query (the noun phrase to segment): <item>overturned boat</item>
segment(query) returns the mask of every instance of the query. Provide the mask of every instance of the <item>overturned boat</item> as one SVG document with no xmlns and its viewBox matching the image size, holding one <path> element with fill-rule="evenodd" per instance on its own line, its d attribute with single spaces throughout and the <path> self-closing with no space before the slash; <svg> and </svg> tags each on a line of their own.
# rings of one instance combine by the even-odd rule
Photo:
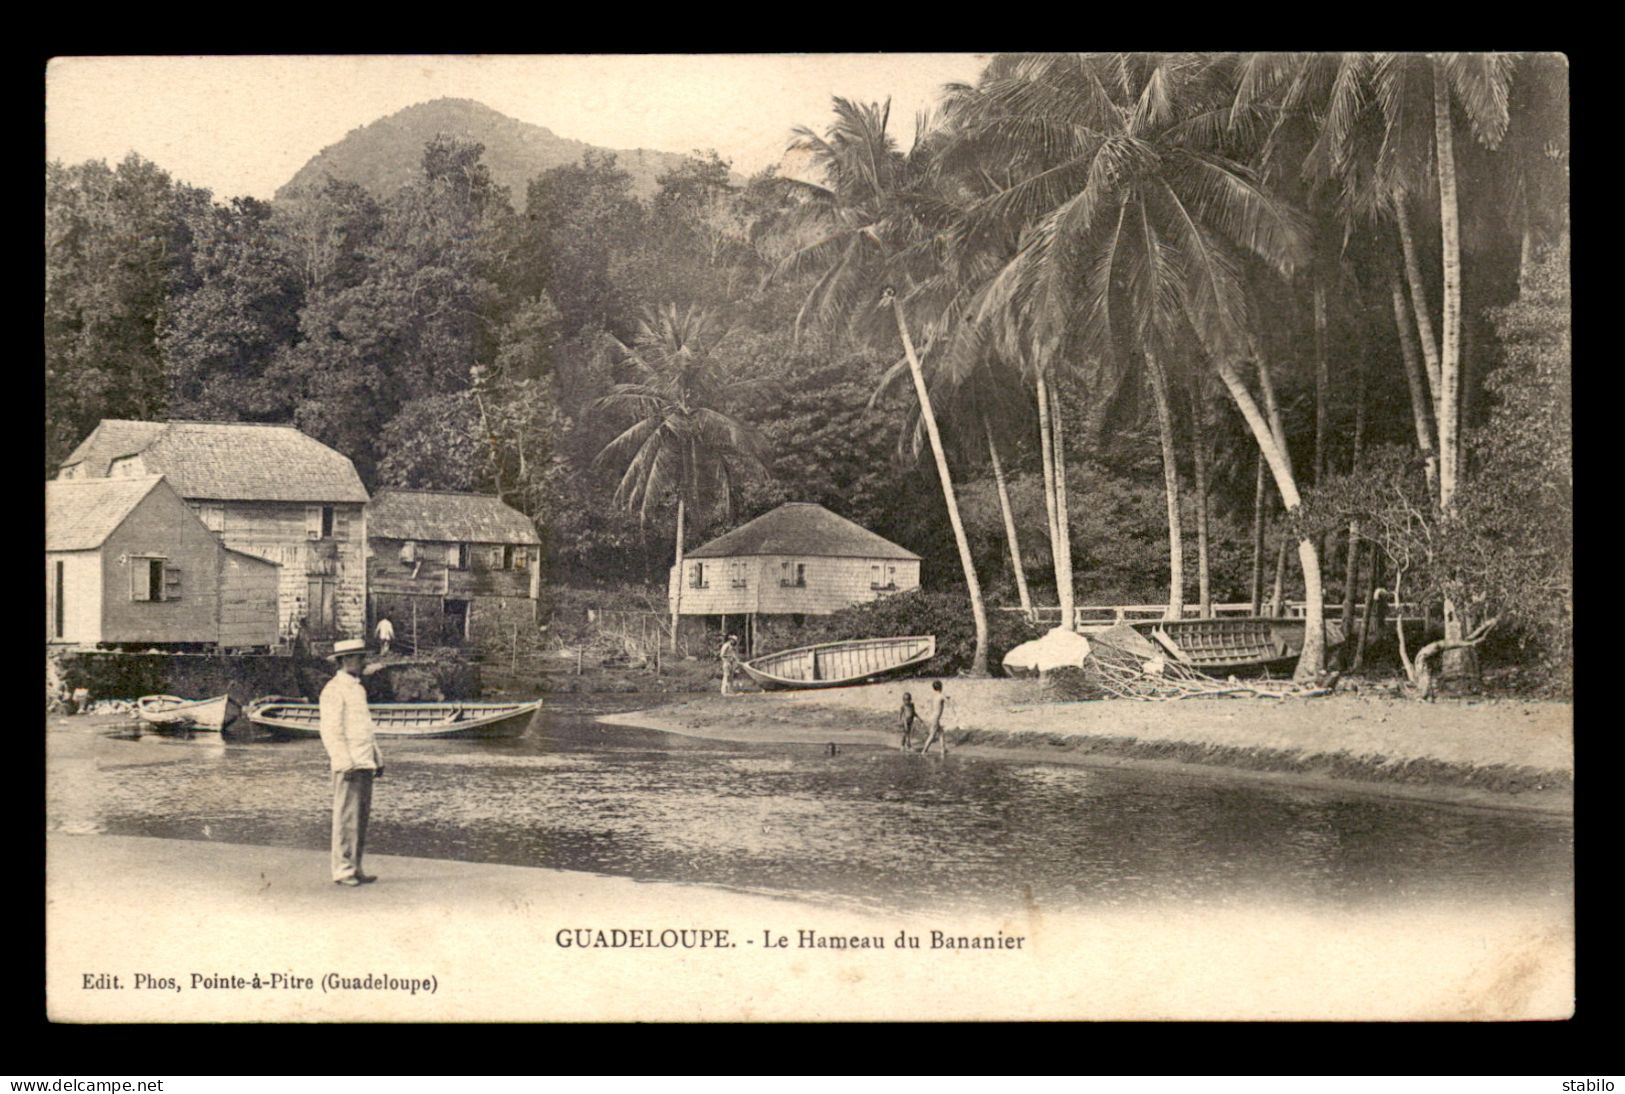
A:
<svg viewBox="0 0 1625 1094">
<path fill-rule="evenodd" d="M 379 737 L 404 738 L 478 738 L 515 737 L 523 735 L 542 707 L 541 699 L 527 702 L 437 702 L 368 704 L 368 710 Z M 320 704 L 280 697 L 266 697 L 250 703 L 244 714 L 251 722 L 275 734 L 285 736 L 320 737 Z"/>
<path fill-rule="evenodd" d="M 1164 655 L 1208 675 L 1220 676 L 1256 673 L 1291 673 L 1302 651 L 1307 621 L 1298 617 L 1221 617 L 1217 618 L 1148 621 L 1126 624 L 1134 631 L 1155 643 Z M 1341 645 L 1343 638 L 1340 620 L 1326 620 L 1326 646 L 1329 651 Z"/>
<path fill-rule="evenodd" d="M 764 689 L 824 688 L 849 686 L 925 664 L 936 655 L 936 637 L 928 635 L 844 641 L 791 649 L 759 657 L 741 664 L 744 671 Z"/>
</svg>

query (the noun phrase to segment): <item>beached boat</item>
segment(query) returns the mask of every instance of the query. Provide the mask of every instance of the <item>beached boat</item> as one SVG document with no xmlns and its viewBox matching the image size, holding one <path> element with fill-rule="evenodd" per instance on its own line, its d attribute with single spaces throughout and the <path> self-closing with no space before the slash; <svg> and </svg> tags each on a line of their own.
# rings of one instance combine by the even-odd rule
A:
<svg viewBox="0 0 1625 1094">
<path fill-rule="evenodd" d="M 136 700 L 136 713 L 143 721 L 160 728 L 220 731 L 240 714 L 240 707 L 227 695 L 201 700 L 188 700 L 170 695 L 149 695 Z"/>
<path fill-rule="evenodd" d="M 514 737 L 523 735 L 542 707 L 541 699 L 527 702 L 434 702 L 369 704 L 368 708 L 380 738 Z M 250 702 L 245 714 L 253 723 L 279 735 L 313 737 L 320 735 L 320 704 L 277 697 L 267 697 Z"/>
<path fill-rule="evenodd" d="M 1291 673 L 1302 650 L 1305 632 L 1305 619 L 1292 617 L 1220 617 L 1216 618 L 1148 621 L 1127 624 L 1134 630 L 1157 644 L 1166 655 L 1207 675 L 1220 676 L 1252 672 Z M 1334 649 L 1343 641 L 1340 621 L 1326 620 L 1326 649 Z"/>
<path fill-rule="evenodd" d="M 924 664 L 936 655 L 935 636 L 910 636 L 837 642 L 787 650 L 762 656 L 741 664 L 745 672 L 763 688 L 781 689 L 841 687 L 860 683 L 881 676 Z"/>
</svg>

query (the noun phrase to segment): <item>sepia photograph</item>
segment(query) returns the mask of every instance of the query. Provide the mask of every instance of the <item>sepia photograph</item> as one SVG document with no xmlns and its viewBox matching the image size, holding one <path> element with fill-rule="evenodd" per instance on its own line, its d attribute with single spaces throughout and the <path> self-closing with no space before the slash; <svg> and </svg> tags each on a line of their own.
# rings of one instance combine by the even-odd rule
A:
<svg viewBox="0 0 1625 1094">
<path fill-rule="evenodd" d="M 1561 1020 L 1575 1015 L 1569 60 L 1559 53 L 1134 52 L 571 55 L 55 56 L 45 68 L 45 1000 L 54 1023 Z"/>
</svg>

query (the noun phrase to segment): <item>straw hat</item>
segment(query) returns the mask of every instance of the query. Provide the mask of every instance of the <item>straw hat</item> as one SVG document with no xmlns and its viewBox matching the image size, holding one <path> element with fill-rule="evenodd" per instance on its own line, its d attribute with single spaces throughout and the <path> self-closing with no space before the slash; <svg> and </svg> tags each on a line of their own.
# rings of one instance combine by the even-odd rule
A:
<svg viewBox="0 0 1625 1094">
<path fill-rule="evenodd" d="M 369 652 L 365 639 L 346 639 L 337 641 L 334 646 L 333 653 L 328 657 L 329 661 L 336 662 L 346 655 L 365 654 Z"/>
</svg>

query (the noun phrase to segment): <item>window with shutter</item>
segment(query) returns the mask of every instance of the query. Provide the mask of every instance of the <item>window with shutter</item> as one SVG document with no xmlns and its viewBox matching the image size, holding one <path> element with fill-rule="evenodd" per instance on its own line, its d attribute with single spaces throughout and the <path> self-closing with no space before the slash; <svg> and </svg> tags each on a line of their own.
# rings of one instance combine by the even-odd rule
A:
<svg viewBox="0 0 1625 1094">
<path fill-rule="evenodd" d="M 691 573 L 690 586 L 697 589 L 705 587 L 704 572 L 704 563 L 694 563 L 693 568 Z"/>
<path fill-rule="evenodd" d="M 224 523 L 224 509 L 222 505 L 205 504 L 201 508 L 200 516 L 205 526 L 212 532 L 219 533 L 223 531 Z"/>
<path fill-rule="evenodd" d="M 513 569 L 520 571 L 525 571 L 528 567 L 530 550 L 528 546 L 521 546 L 514 549 L 513 560 Z"/>
<path fill-rule="evenodd" d="M 323 507 L 317 506 L 307 506 L 305 511 L 306 515 L 306 531 L 308 539 L 320 539 L 322 534 Z"/>
<path fill-rule="evenodd" d="M 402 562 L 410 563 L 416 561 L 417 555 L 417 545 L 415 541 L 404 541 L 400 548 L 399 557 Z"/>
<path fill-rule="evenodd" d="M 181 596 L 181 572 L 179 568 L 164 563 L 162 570 L 163 589 L 162 600 L 179 600 Z"/>
</svg>

